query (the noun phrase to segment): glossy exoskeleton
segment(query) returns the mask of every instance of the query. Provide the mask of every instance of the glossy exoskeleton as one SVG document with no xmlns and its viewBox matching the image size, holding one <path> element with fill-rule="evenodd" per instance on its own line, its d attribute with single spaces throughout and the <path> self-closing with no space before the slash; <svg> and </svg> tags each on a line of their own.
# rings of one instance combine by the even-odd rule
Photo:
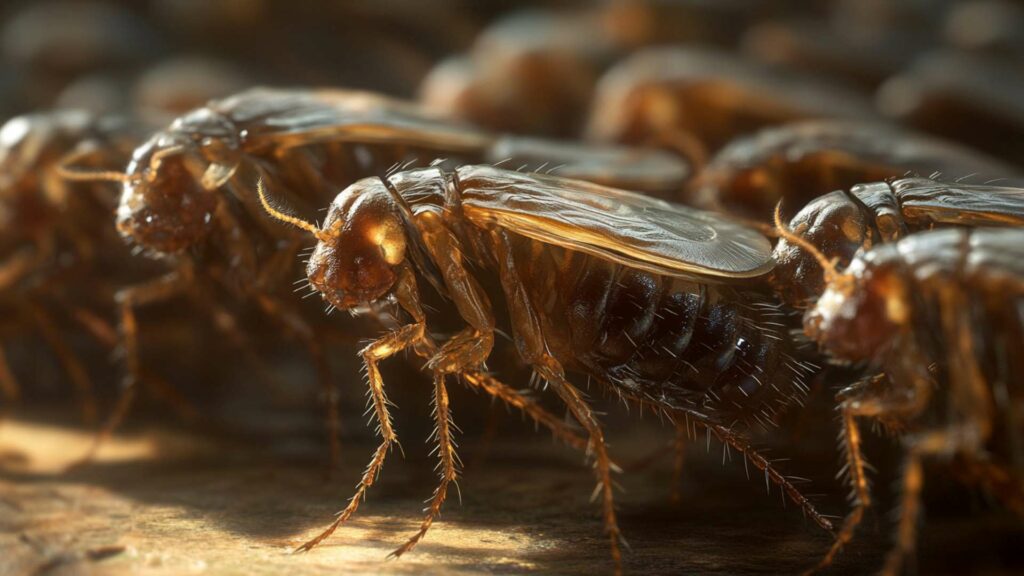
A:
<svg viewBox="0 0 1024 576">
<path fill-rule="evenodd" d="M 936 174 L 947 180 L 969 177 L 973 182 L 1014 175 L 1017 171 L 1012 167 L 975 151 L 944 140 L 882 124 L 841 121 L 808 121 L 767 128 L 751 136 L 734 140 L 715 155 L 691 186 L 690 202 L 702 208 L 724 211 L 762 222 L 769 222 L 775 206 L 781 201 L 786 206 L 801 207 L 823 194 L 835 190 L 847 189 L 861 183 L 887 180 L 912 174 L 926 176 Z"/>
<path fill-rule="evenodd" d="M 74 385 L 87 420 L 96 419 L 94 391 L 87 369 L 68 342 L 76 325 L 111 348 L 117 343 L 110 338 L 109 302 L 119 282 L 130 282 L 146 269 L 134 264 L 109 219 L 117 200 L 116 190 L 108 183 L 66 181 L 62 170 L 71 165 L 100 169 L 125 163 L 140 136 L 130 122 L 120 118 L 98 117 L 79 111 L 56 111 L 15 117 L 0 128 L 0 305 L 6 310 L 4 318 L 35 328 L 52 349 Z M 17 396 L 16 367 L 11 366 L 0 347 L 0 390 L 9 400 Z"/>
<path fill-rule="evenodd" d="M 848 543 L 872 502 L 857 419 L 865 418 L 899 432 L 905 451 L 900 515 L 895 546 L 888 556 L 882 574 L 897 575 L 915 547 L 925 460 L 937 460 L 960 472 L 958 476 L 989 491 L 1011 510 L 1024 517 L 1024 429 L 1020 417 L 1024 401 L 1024 228 L 964 228 L 923 232 L 860 252 L 843 271 L 828 270 L 827 288 L 804 319 L 806 333 L 824 349 L 839 359 L 867 364 L 869 373 L 881 373 L 847 388 L 838 395 L 848 478 L 852 488 L 853 508 L 819 568 L 829 564 L 842 547 Z"/>
<path fill-rule="evenodd" d="M 749 444 L 744 433 L 751 424 L 767 426 L 781 409 L 800 400 L 815 369 L 790 333 L 789 316 L 762 280 L 772 265 L 770 242 L 758 232 L 715 215 L 636 194 L 579 181 L 469 165 L 452 171 L 431 168 L 358 181 L 338 195 L 320 228 L 273 207 L 269 188 L 260 187 L 265 209 L 276 218 L 307 230 L 319 240 L 306 269 L 311 285 L 331 305 L 342 310 L 360 306 L 396 314 L 409 322 L 361 350 L 382 440 L 351 501 L 330 527 L 300 548 L 307 551 L 328 537 L 355 512 L 396 439 L 378 363 L 407 349 L 425 358 L 434 378 L 434 404 L 441 478 L 419 531 L 394 553 L 406 553 L 423 537 L 437 515 L 457 472 L 445 379 L 452 374 L 473 381 L 490 354 L 498 329 L 511 333 L 519 356 L 549 385 L 588 434 L 599 484 L 598 491 L 616 565 L 620 562 L 611 475 L 613 466 L 606 449 L 603 429 L 581 390 L 567 380 L 569 372 L 586 375 L 610 392 L 662 412 L 675 421 L 697 424 L 742 453 L 824 529 L 831 524 Z M 436 343 L 419 292 L 427 286 L 448 298 L 466 327 L 441 343 Z M 499 325 L 497 318 L 509 317 L 510 326 Z"/>
<path fill-rule="evenodd" d="M 119 293 L 130 373 L 137 372 L 134 309 L 141 304 L 165 299 L 184 290 L 198 273 L 213 279 L 228 291 L 230 301 L 257 309 L 295 334 L 316 360 L 323 389 L 333 390 L 316 325 L 323 322 L 321 314 L 302 314 L 298 296 L 293 295 L 294 256 L 309 241 L 266 216 L 253 189 L 260 179 L 291 205 L 304 210 L 329 204 L 336 191 L 365 176 L 383 175 L 396 167 L 422 166 L 437 162 L 491 161 L 502 139 L 491 133 L 433 118 L 414 105 L 370 93 L 336 90 L 288 90 L 254 89 L 189 112 L 139 146 L 121 179 L 124 183 L 116 220 L 119 231 L 147 254 L 176 262 L 178 269 L 166 277 Z M 593 179 L 619 181 L 608 170 L 608 163 L 627 167 L 647 152 L 604 151 L 622 158 L 592 168 Z M 561 158 L 575 175 L 588 170 L 580 162 L 588 155 L 571 148 Z M 665 154 L 654 161 L 678 167 L 678 161 Z M 665 170 L 663 174 L 679 183 L 677 170 Z M 338 425 L 332 407 L 331 430 Z M 517 159 L 503 157 L 514 165 Z"/>
<path fill-rule="evenodd" d="M 822 260 L 834 261 L 839 267 L 845 267 L 859 250 L 868 249 L 878 244 L 896 241 L 912 233 L 939 227 L 1009 226 L 1016 227 L 1024 226 L 1024 189 L 1000 186 L 945 182 L 924 178 L 907 178 L 893 181 L 864 184 L 826 194 L 809 203 L 789 221 L 790 238 L 781 238 L 774 250 L 775 267 L 770 274 L 780 296 L 789 304 L 802 307 L 818 299 L 826 286 L 822 274 Z M 792 242 L 793 234 L 812 247 Z"/>
</svg>

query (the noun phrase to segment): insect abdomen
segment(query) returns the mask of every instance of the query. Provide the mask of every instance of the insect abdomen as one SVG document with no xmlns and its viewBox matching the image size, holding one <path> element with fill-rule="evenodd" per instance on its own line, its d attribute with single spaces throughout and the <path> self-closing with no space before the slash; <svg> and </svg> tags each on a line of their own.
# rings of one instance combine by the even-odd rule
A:
<svg viewBox="0 0 1024 576">
<path fill-rule="evenodd" d="M 770 419 L 780 406 L 801 395 L 806 368 L 796 360 L 795 346 L 788 330 L 790 319 L 767 294 L 742 292 L 727 287 L 649 273 L 576 252 L 519 237 L 514 243 L 532 299 L 541 309 L 549 346 L 563 357 L 562 362 L 587 373 L 630 397 L 651 401 L 664 407 L 699 409 L 707 413 L 721 412 L 731 419 Z"/>
</svg>

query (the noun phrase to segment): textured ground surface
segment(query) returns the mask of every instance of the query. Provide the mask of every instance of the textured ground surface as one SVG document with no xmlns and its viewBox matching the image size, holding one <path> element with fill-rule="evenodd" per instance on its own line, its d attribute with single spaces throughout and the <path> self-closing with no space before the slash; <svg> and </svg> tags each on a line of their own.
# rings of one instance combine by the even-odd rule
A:
<svg viewBox="0 0 1024 576">
<path fill-rule="evenodd" d="M 468 467 L 461 482 L 462 504 L 454 493 L 443 517 L 414 552 L 395 562 L 385 556 L 416 528 L 421 502 L 432 490 L 431 464 L 414 456 L 404 461 L 396 451 L 357 517 L 322 546 L 307 554 L 294 555 L 289 552 L 324 525 L 349 493 L 372 446 L 346 445 L 349 461 L 330 483 L 318 462 L 267 456 L 255 450 L 152 431 L 114 440 L 91 468 L 63 474 L 60 469 L 87 446 L 88 434 L 12 420 L 0 426 L 0 574 L 147 574 L 395 574 L 526 573 L 595 574 L 611 572 L 595 508 L 586 501 L 593 484 L 578 455 L 541 439 L 525 445 L 499 441 L 482 460 L 466 447 Z M 679 506 L 667 505 L 668 475 L 667 463 L 622 475 L 625 491 L 620 494 L 621 523 L 632 548 L 627 554 L 628 574 L 711 573 L 716 574 L 795 573 L 815 560 L 828 544 L 827 536 L 780 503 L 775 490 L 769 498 L 758 480 L 746 480 L 741 463 L 722 468 L 715 457 L 693 457 Z M 1020 539 L 1010 531 L 961 519 L 927 530 L 921 562 L 921 573 L 952 573 L 979 566 L 970 552 L 977 542 L 1020 550 Z M 864 536 L 832 573 L 862 573 L 877 565 L 887 540 L 884 514 L 869 519 Z M 643 456 L 657 441 L 642 435 L 619 442 L 620 459 Z"/>
</svg>

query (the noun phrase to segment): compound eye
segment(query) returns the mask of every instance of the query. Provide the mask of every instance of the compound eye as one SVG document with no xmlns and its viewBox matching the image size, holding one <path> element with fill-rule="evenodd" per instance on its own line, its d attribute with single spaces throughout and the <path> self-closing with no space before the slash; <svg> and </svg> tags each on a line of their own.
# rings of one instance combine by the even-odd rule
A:
<svg viewBox="0 0 1024 576">
<path fill-rule="evenodd" d="M 406 247 L 405 236 L 400 224 L 395 219 L 389 218 L 378 225 L 373 227 L 368 234 L 371 242 L 379 247 L 386 263 L 393 266 L 398 264 L 404 260 Z"/>
</svg>

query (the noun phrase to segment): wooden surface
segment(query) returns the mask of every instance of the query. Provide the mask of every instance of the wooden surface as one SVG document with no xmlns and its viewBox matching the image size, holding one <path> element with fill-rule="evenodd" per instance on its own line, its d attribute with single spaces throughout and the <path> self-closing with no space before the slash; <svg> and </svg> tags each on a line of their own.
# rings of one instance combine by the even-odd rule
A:
<svg viewBox="0 0 1024 576">
<path fill-rule="evenodd" d="M 500 440 L 486 451 L 464 447 L 467 470 L 460 482 L 462 502 L 454 491 L 442 517 L 415 551 L 396 561 L 385 557 L 417 528 L 422 501 L 433 491 L 432 463 L 426 455 L 391 454 L 381 480 L 351 523 L 310 554 L 292 554 L 291 550 L 322 528 L 347 498 L 373 446 L 345 444 L 346 463 L 330 482 L 318 461 L 267 456 L 253 447 L 151 430 L 111 441 L 91 467 L 68 473 L 61 470 L 88 446 L 89 433 L 11 420 L 0 427 L 0 575 L 119 574 L 518 574 L 523 573 L 610 574 L 607 548 L 596 507 L 587 501 L 594 482 L 580 456 L 538 434 L 531 442 Z M 627 574 L 691 573 L 714 574 L 795 573 L 813 563 L 827 547 L 829 537 L 779 501 L 777 490 L 767 497 L 760 479 L 746 480 L 741 463 L 721 467 L 718 453 L 691 457 L 679 506 L 668 503 L 669 462 L 621 474 L 624 489 L 619 495 L 622 529 L 632 548 L 626 554 Z M 885 517 L 869 519 L 862 536 L 831 573 L 856 575 L 878 566 L 887 541 Z M 925 538 L 924 566 L 943 567 L 951 573 L 973 565 L 963 539 L 973 532 L 956 527 Z M 640 434 L 618 441 L 619 460 L 638 459 L 663 440 Z M 960 545 L 955 562 L 936 564 L 927 558 L 930 551 L 941 550 L 945 558 Z M 973 536 L 992 544 L 988 527 Z M 824 505 L 841 507 L 841 499 L 825 499 Z"/>
</svg>

